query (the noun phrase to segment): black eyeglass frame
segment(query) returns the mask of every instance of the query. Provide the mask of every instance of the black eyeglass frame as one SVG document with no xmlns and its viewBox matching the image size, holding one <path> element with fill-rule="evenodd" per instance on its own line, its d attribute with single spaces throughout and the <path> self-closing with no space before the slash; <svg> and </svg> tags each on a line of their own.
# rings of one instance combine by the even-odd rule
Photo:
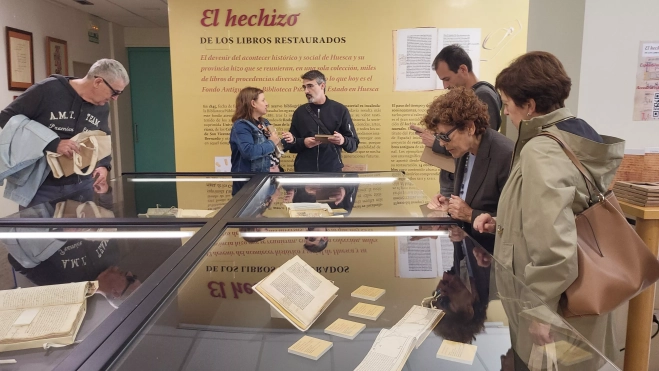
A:
<svg viewBox="0 0 659 371">
<path fill-rule="evenodd" d="M 102 77 L 100 76 L 93 76 L 96 78 L 101 78 L 102 80 L 106 85 L 112 92 L 112 97 L 118 96 L 122 94 L 123 93 L 123 89 L 122 91 L 116 90 Z"/>
<path fill-rule="evenodd" d="M 127 284 L 123 291 L 121 293 L 119 297 L 123 297 L 126 292 L 131 285 L 137 280 L 137 276 L 132 274 L 130 276 L 128 272 L 125 275 L 126 281 L 127 279 Z"/>
<path fill-rule="evenodd" d="M 436 139 L 443 141 L 447 143 L 451 141 L 450 134 L 459 128 L 456 126 L 450 130 L 446 133 L 442 134 L 438 133 L 435 134 Z"/>
</svg>

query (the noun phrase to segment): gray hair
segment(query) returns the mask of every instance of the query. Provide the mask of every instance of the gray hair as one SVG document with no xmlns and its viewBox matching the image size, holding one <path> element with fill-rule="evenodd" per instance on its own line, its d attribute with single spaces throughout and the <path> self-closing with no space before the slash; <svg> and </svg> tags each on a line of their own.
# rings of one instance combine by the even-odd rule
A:
<svg viewBox="0 0 659 371">
<path fill-rule="evenodd" d="M 97 76 L 101 77 L 110 82 L 122 81 L 125 85 L 129 85 L 129 77 L 127 72 L 123 65 L 119 62 L 115 60 L 111 59 L 100 59 L 94 63 L 88 72 L 86 78 L 89 79 L 93 79 Z"/>
<path fill-rule="evenodd" d="M 310 70 L 300 77 L 304 80 L 315 80 L 318 85 L 319 85 L 326 82 L 326 80 L 325 75 L 321 72 L 317 70 Z"/>
</svg>

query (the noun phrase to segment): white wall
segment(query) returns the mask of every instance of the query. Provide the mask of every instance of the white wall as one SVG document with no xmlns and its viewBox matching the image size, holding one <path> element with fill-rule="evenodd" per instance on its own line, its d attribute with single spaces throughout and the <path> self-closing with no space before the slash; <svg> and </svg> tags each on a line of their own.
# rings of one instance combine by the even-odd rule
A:
<svg viewBox="0 0 659 371">
<path fill-rule="evenodd" d="M 0 11 L 0 31 L 2 35 L 0 39 L 0 107 L 3 108 L 12 101 L 13 96 L 22 93 L 18 91 L 11 91 L 7 89 L 5 30 L 6 26 L 32 32 L 33 36 L 33 43 L 35 82 L 46 78 L 46 36 L 54 37 L 68 42 L 68 54 L 69 70 L 72 74 L 73 60 L 92 64 L 98 59 L 111 57 L 110 24 L 106 21 L 66 6 L 43 0 L 1 0 Z M 99 27 L 99 45 L 88 41 L 87 31 L 90 19 Z M 17 205 L 0 197 L 0 217 L 17 211 Z M 123 44 L 123 35 L 121 35 L 119 43 Z M 0 186 L 0 195 L 5 190 Z"/>
<path fill-rule="evenodd" d="M 555 55 L 563 64 L 572 81 L 572 87 L 570 95 L 566 102 L 566 106 L 570 109 L 573 114 L 577 115 L 579 106 L 580 77 L 582 61 L 582 40 L 584 24 L 585 0 L 529 0 L 529 22 L 527 44 L 527 51 L 546 51 Z"/>
<path fill-rule="evenodd" d="M 627 141 L 626 148 L 659 147 L 659 121 L 632 121 L 632 115 L 637 69 L 639 41 L 659 41 L 659 24 L 656 17 L 659 12 L 659 0 L 637 0 L 633 1 L 615 0 L 586 0 L 581 71 L 581 86 L 579 94 L 579 116 L 583 118 L 601 133 L 622 138 Z"/>
</svg>

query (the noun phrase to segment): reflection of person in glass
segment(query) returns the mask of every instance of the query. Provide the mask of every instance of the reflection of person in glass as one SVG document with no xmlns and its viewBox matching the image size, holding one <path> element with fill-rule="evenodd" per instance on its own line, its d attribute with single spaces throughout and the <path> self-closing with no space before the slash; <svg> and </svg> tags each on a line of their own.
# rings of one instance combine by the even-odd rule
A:
<svg viewBox="0 0 659 371">
<path fill-rule="evenodd" d="M 240 91 L 236 99 L 236 108 L 232 118 L 233 124 L 230 135 L 231 159 L 232 166 L 231 171 L 237 173 L 278 172 L 279 168 L 281 152 L 277 147 L 281 143 L 276 131 L 273 130 L 268 120 L 263 117 L 267 112 L 268 105 L 263 90 L 252 87 L 246 87 Z M 233 182 L 232 196 L 234 195 L 243 187 L 246 182 Z"/>
<path fill-rule="evenodd" d="M 438 298 L 434 306 L 445 311 L 445 317 L 435 329 L 437 334 L 447 339 L 464 343 L 470 343 L 475 340 L 475 336 L 483 330 L 490 298 L 490 266 L 480 266 L 475 251 L 480 247 L 467 237 L 463 230 L 452 225 L 449 229 L 449 237 L 454 243 L 454 264 L 450 271 L 445 272 L 437 287 Z"/>
<path fill-rule="evenodd" d="M 437 289 L 440 294 L 434 306 L 445 311 L 445 316 L 435 328 L 437 334 L 446 339 L 463 343 L 470 343 L 475 339 L 475 335 L 483 331 L 486 317 L 487 301 L 483 303 L 480 300 L 473 280 L 471 280 L 469 289 L 456 274 L 455 269 L 444 273 L 442 279 L 437 285 Z"/>
<path fill-rule="evenodd" d="M 305 237 L 304 240 L 304 245 L 303 243 L 304 248 L 311 252 L 317 253 L 323 251 L 327 247 L 329 240 L 327 236 L 314 236 L 310 237 Z M 321 227 L 312 227 L 307 229 L 309 231 L 327 231 L 327 228 Z"/>
<path fill-rule="evenodd" d="M 346 215 L 350 214 L 354 205 L 357 191 L 357 185 L 336 186 L 314 185 L 309 185 L 304 187 L 297 187 L 293 190 L 294 194 L 292 200 L 293 203 L 300 203 L 304 202 L 317 203 L 327 203 L 331 209 L 344 209 Z"/>
<path fill-rule="evenodd" d="M 116 307 L 142 283 L 130 272 L 124 271 L 117 266 L 120 259 L 120 252 L 115 240 L 64 240 L 18 239 L 2 241 L 8 252 L 8 260 L 13 269 L 35 284 L 41 286 L 96 280 L 99 281 L 99 293 L 106 297 L 111 304 Z"/>
</svg>

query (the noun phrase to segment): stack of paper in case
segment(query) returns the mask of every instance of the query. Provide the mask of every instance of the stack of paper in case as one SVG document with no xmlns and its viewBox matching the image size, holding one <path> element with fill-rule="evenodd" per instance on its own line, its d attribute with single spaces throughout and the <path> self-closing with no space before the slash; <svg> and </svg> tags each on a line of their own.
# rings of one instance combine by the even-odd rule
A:
<svg viewBox="0 0 659 371">
<path fill-rule="evenodd" d="M 9 351 L 34 348 L 39 348 L 49 345 L 61 346 L 73 344 L 86 312 L 86 298 L 94 294 L 99 286 L 97 281 L 84 282 L 0 291 L 0 318 L 3 323 L 3 330 L 0 336 L 0 351 Z"/>
<path fill-rule="evenodd" d="M 441 310 L 417 306 L 413 306 L 401 320 L 389 330 L 385 329 L 381 330 L 373 345 L 364 359 L 354 371 L 400 371 L 406 362 L 413 349 L 418 348 L 428 335 L 441 319 L 445 313 Z"/>
<path fill-rule="evenodd" d="M 659 182 L 629 182 L 619 181 L 615 183 L 613 190 L 618 200 L 639 206 L 659 206 Z"/>
<path fill-rule="evenodd" d="M 306 331 L 326 309 L 337 296 L 338 287 L 318 273 L 298 256 L 296 256 L 284 264 L 258 283 L 253 286 L 254 291 L 297 328 L 302 331 Z"/>
</svg>

